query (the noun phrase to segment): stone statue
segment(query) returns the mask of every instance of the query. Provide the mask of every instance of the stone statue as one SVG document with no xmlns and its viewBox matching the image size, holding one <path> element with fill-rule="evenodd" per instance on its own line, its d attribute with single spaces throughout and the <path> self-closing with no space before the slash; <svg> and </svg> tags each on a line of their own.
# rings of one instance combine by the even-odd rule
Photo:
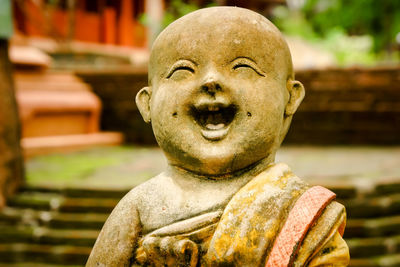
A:
<svg viewBox="0 0 400 267">
<path fill-rule="evenodd" d="M 245 9 L 233 7 L 214 7 L 196 11 L 181 18 L 170 25 L 159 35 L 152 48 L 149 67 L 149 86 L 142 89 L 136 97 L 136 103 L 145 121 L 151 124 L 158 143 L 168 159 L 168 170 L 131 190 L 118 204 L 103 227 L 86 266 L 304 266 L 347 266 L 349 259 L 348 247 L 342 238 L 346 217 L 344 207 L 333 200 L 335 194 L 321 187 L 311 187 L 293 174 L 287 165 L 274 162 L 275 153 L 286 135 L 292 118 L 304 95 L 302 83 L 295 81 L 289 49 L 279 30 L 263 16 Z"/>
</svg>

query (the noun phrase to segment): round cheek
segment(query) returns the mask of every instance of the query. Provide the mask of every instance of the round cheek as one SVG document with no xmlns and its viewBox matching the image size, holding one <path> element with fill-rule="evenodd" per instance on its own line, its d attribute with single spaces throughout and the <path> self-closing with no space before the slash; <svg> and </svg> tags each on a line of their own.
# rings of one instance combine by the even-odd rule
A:
<svg viewBox="0 0 400 267">
<path fill-rule="evenodd" d="M 155 113 L 151 115 L 157 116 L 164 115 L 165 112 L 171 112 L 171 110 L 176 104 L 177 93 L 174 87 L 172 86 L 160 86 L 154 94 L 153 94 L 151 106 L 152 112 L 154 112 Z"/>
<path fill-rule="evenodd" d="M 171 93 L 172 91 L 167 88 L 161 86 L 155 91 L 153 91 L 151 102 L 151 120 L 154 133 L 157 136 L 159 133 L 164 132 L 164 127 L 167 122 L 165 117 L 166 113 L 170 113 L 172 108 L 169 100 L 171 97 Z"/>
<path fill-rule="evenodd" d="M 246 115 L 246 123 L 253 132 L 257 132 L 259 136 L 263 134 L 263 138 L 268 139 L 274 139 L 276 134 L 280 131 L 284 110 L 283 89 L 279 84 L 270 82 L 271 83 L 258 83 L 253 87 L 251 91 L 245 93 L 243 98 L 242 98 L 244 110 L 243 111 Z"/>
<path fill-rule="evenodd" d="M 255 83 L 250 83 L 244 86 L 240 87 L 238 94 L 241 104 L 244 108 L 243 112 L 250 112 L 251 116 L 248 117 L 253 117 L 253 115 L 260 114 L 268 115 L 269 113 L 274 114 L 283 112 L 284 104 L 284 99 L 283 93 L 285 89 L 280 85 L 276 83 L 272 82 L 265 82 L 265 79 L 260 79 Z"/>
<path fill-rule="evenodd" d="M 151 107 L 151 112 L 153 127 L 155 131 L 156 130 L 164 132 L 173 130 L 167 125 L 175 125 L 176 128 L 176 123 L 182 123 L 182 119 L 184 119 L 187 114 L 185 111 L 189 105 L 190 95 L 191 88 L 181 86 L 174 82 L 170 82 L 170 83 L 162 85 L 155 91 L 152 98 Z"/>
</svg>

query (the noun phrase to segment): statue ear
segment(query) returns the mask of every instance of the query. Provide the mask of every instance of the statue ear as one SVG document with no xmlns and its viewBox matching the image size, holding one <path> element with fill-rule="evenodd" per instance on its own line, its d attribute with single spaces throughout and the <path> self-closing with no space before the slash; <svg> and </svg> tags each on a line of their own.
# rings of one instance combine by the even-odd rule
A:
<svg viewBox="0 0 400 267">
<path fill-rule="evenodd" d="M 137 93 L 136 98 L 136 104 L 141 114 L 143 119 L 146 123 L 150 123 L 151 119 L 150 105 L 151 93 L 151 87 L 144 87 Z"/>
<path fill-rule="evenodd" d="M 285 116 L 292 116 L 296 111 L 298 107 L 303 99 L 305 94 L 305 90 L 303 84 L 298 81 L 289 79 L 287 82 L 287 87 L 289 94 L 289 99 L 285 109 Z"/>
</svg>

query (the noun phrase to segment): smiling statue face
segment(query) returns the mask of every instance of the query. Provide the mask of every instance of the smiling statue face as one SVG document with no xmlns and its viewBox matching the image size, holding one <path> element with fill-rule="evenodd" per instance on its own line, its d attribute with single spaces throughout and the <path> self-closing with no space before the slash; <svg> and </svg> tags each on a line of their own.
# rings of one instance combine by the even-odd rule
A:
<svg viewBox="0 0 400 267">
<path fill-rule="evenodd" d="M 266 158 L 272 159 L 284 133 L 283 124 L 285 117 L 285 108 L 290 98 L 286 83 L 291 73 L 291 59 L 286 45 L 277 29 L 263 17 L 251 11 L 239 8 L 218 8 L 202 9 L 190 14 L 171 24 L 157 39 L 152 50 L 149 73 L 151 87 L 145 89 L 139 99 L 148 97 L 150 102 L 148 109 L 142 107 L 140 112 L 150 114 L 153 130 L 159 144 L 164 151 L 170 164 L 204 175 L 222 175 L 242 169 Z"/>
</svg>

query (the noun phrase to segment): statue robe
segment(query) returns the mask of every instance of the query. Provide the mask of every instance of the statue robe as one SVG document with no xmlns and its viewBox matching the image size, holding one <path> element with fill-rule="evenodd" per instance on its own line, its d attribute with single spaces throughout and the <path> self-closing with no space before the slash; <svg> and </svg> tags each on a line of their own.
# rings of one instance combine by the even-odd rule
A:
<svg viewBox="0 0 400 267">
<path fill-rule="evenodd" d="M 160 228 L 142 237 L 135 255 L 136 264 L 145 265 L 158 265 L 162 266 L 167 262 L 175 262 L 171 259 L 178 256 L 181 260 L 174 263 L 183 266 L 214 266 L 348 266 L 349 256 L 348 248 L 341 236 L 344 230 L 346 218 L 345 210 L 342 205 L 332 200 L 334 194 L 327 189 L 311 188 L 291 172 L 287 165 L 281 163 L 271 166 L 254 178 L 237 192 L 229 202 L 223 211 L 216 211 Z M 319 192 L 325 194 L 326 200 L 321 207 L 317 207 L 316 213 L 311 215 L 304 211 L 302 207 L 311 206 L 315 208 L 317 204 L 309 203 L 324 198 L 314 195 Z M 175 244 L 167 250 L 159 253 L 165 243 Z M 300 228 L 295 239 L 295 228 Z M 301 227 L 302 220 L 306 223 Z M 315 218 L 308 218 L 314 215 Z"/>
</svg>

